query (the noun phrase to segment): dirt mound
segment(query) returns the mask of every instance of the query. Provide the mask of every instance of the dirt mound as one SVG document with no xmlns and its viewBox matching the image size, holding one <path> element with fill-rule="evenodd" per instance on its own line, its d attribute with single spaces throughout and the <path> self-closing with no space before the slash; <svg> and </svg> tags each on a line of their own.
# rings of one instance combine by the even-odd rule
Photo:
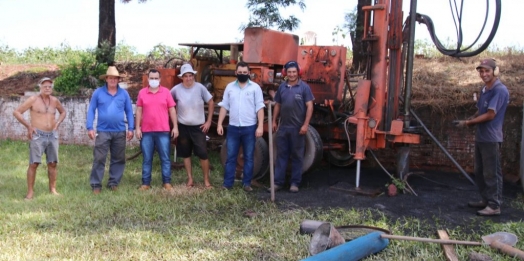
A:
<svg viewBox="0 0 524 261">
<path fill-rule="evenodd" d="M 41 64 L 36 65 L 30 64 L 21 64 L 19 65 L 0 65 L 0 96 L 17 96 L 24 95 L 24 92 L 37 90 L 37 84 L 40 78 L 46 77 L 54 78 L 59 75 L 58 66 Z"/>
</svg>

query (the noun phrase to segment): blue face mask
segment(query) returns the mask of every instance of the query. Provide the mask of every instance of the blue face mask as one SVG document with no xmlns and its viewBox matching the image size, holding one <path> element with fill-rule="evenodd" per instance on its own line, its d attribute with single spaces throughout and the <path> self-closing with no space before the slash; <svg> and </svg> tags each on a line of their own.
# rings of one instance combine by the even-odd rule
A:
<svg viewBox="0 0 524 261">
<path fill-rule="evenodd" d="M 238 74 L 236 75 L 239 82 L 243 83 L 247 82 L 250 77 L 250 75 L 248 74 Z"/>
</svg>

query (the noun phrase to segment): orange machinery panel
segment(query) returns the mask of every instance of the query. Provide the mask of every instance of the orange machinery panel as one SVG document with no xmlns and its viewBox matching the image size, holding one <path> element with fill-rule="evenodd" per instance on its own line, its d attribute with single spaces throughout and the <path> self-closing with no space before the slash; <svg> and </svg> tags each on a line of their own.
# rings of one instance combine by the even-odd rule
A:
<svg viewBox="0 0 524 261">
<path fill-rule="evenodd" d="M 246 63 L 271 64 L 283 65 L 291 60 L 296 60 L 296 56 L 298 48 L 299 39 L 297 35 L 290 34 L 258 27 L 254 27 L 250 28 L 246 28 L 244 34 L 243 59 Z"/>
<path fill-rule="evenodd" d="M 180 72 L 179 68 L 175 69 L 156 69 L 160 72 L 161 76 L 160 85 L 170 89 L 176 85 L 177 84 L 182 82 L 182 80 L 177 76 Z M 143 87 L 147 86 L 149 85 L 148 81 L 148 77 L 147 73 L 143 75 L 142 86 Z"/>
<path fill-rule="evenodd" d="M 298 46 L 298 52 L 297 61 L 300 67 L 302 80 L 308 83 L 312 91 L 315 98 L 315 103 L 324 103 L 325 100 L 333 100 L 333 105 L 337 106 L 342 103 L 345 82 L 344 81 L 346 67 L 345 66 L 347 49 L 342 46 Z"/>
</svg>

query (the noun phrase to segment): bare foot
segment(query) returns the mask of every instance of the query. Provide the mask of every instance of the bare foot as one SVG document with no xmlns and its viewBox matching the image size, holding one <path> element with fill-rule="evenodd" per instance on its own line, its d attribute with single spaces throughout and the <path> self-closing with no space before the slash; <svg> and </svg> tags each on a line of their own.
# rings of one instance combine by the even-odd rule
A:
<svg viewBox="0 0 524 261">
<path fill-rule="evenodd" d="M 59 194 L 56 190 L 52 190 L 51 189 L 50 194 L 52 194 L 56 196 L 61 196 L 61 194 Z"/>
<path fill-rule="evenodd" d="M 28 201 L 33 199 L 33 193 L 28 193 L 24 199 L 24 200 Z"/>
<path fill-rule="evenodd" d="M 195 187 L 194 186 L 192 178 L 191 180 L 188 180 L 187 184 L 186 182 L 186 187 L 189 188 Z"/>
</svg>

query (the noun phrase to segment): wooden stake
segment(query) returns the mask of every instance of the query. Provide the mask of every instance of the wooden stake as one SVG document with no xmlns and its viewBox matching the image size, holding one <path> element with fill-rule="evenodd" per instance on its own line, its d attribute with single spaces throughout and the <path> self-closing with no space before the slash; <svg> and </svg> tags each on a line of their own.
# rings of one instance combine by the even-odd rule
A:
<svg viewBox="0 0 524 261">
<path fill-rule="evenodd" d="M 459 260 L 454 249 L 453 245 L 449 244 L 441 244 L 443 251 L 444 249 L 444 254 L 446 258 L 446 260 L 451 261 L 457 261 Z M 437 230 L 437 233 L 440 239 L 442 239 L 449 240 L 449 236 L 447 232 L 444 230 Z"/>
</svg>

